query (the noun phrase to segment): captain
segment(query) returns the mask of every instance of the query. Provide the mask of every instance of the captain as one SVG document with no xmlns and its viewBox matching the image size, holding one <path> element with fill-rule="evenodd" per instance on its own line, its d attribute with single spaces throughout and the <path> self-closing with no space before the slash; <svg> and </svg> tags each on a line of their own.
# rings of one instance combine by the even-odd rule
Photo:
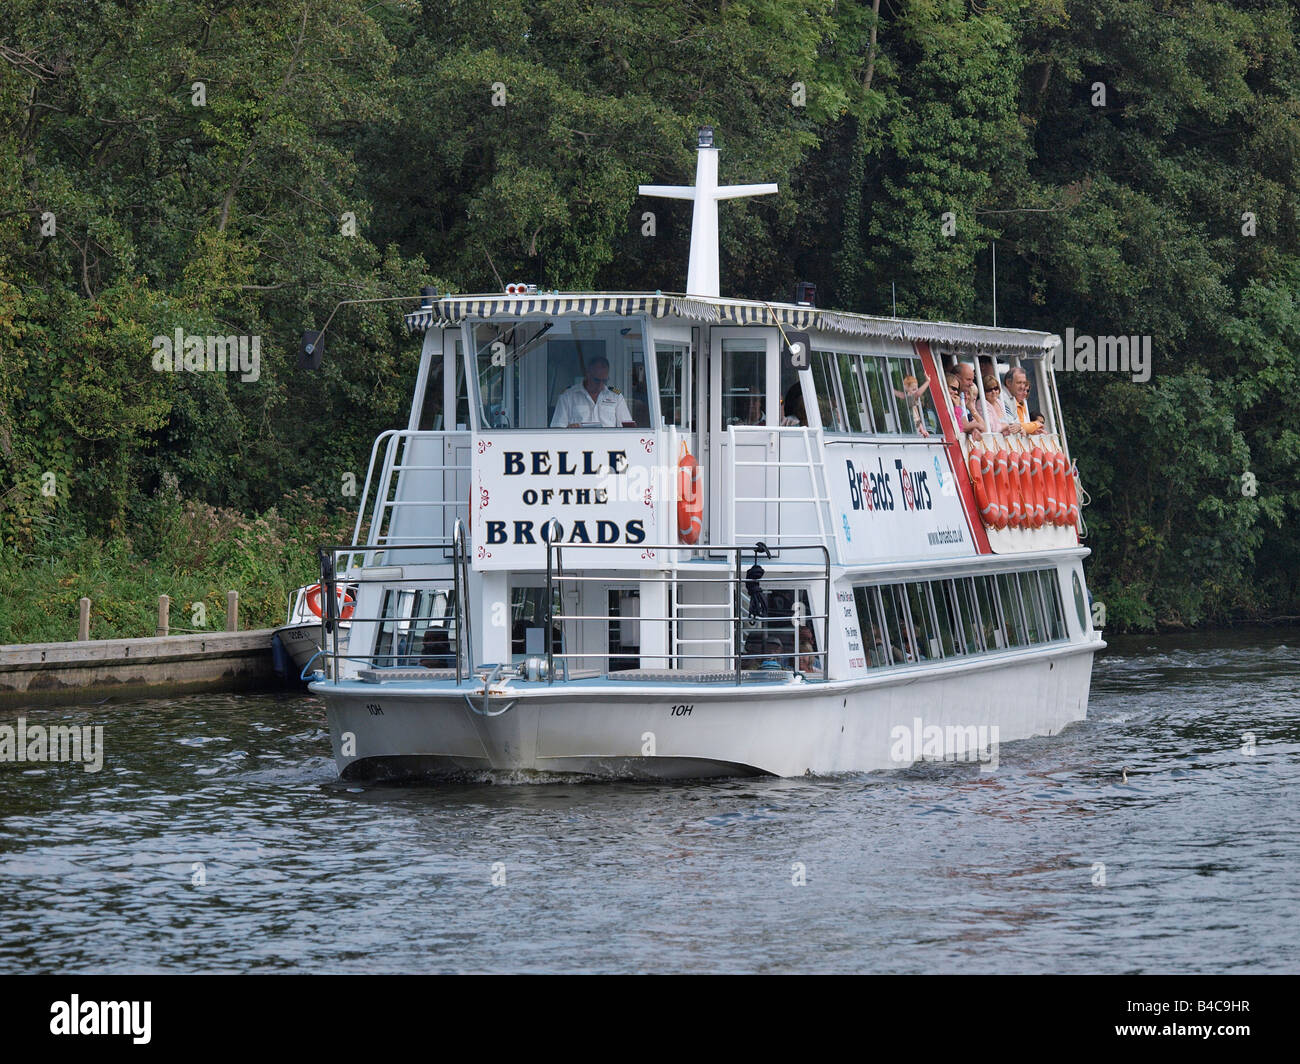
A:
<svg viewBox="0 0 1300 1064">
<path fill-rule="evenodd" d="M 626 401 L 622 395 L 608 386 L 610 368 L 607 358 L 597 355 L 587 363 L 585 379 L 560 394 L 550 426 L 574 428 L 598 424 L 604 428 L 625 427 L 636 427 Z"/>
</svg>

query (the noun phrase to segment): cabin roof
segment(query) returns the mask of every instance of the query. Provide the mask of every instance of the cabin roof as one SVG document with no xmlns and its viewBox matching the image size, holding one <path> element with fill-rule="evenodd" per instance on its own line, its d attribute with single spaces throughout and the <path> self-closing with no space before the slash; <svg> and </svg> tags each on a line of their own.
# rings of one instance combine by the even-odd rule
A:
<svg viewBox="0 0 1300 1064">
<path fill-rule="evenodd" d="M 1029 356 L 1049 354 L 1061 341 L 1054 334 L 1018 329 L 883 317 L 768 301 L 690 296 L 657 292 L 653 293 L 542 293 L 524 296 L 497 294 L 446 296 L 404 317 L 411 333 L 461 324 L 466 318 L 510 317 L 558 314 L 675 316 L 708 324 L 775 325 L 806 331 L 832 332 L 850 336 L 939 344 L 948 347 L 1009 350 Z"/>
</svg>

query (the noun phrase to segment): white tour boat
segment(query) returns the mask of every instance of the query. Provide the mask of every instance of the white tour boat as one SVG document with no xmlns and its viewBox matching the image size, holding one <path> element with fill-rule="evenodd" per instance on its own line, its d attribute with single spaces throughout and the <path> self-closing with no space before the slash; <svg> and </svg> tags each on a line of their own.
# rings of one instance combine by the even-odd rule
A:
<svg viewBox="0 0 1300 1064">
<path fill-rule="evenodd" d="M 325 700 L 335 759 L 344 778 L 542 771 L 647 778 L 821 774 L 898 768 L 924 758 L 991 759 L 999 742 L 1054 733 L 1086 715 L 1093 655 L 1104 645 L 1092 626 L 1083 572 L 1078 495 L 1051 367 L 1060 338 L 1046 333 L 818 310 L 807 285 L 793 304 L 719 297 L 717 210 L 720 199 L 775 192 L 775 185 L 719 186 L 711 131 L 702 129 L 694 187 L 643 186 L 642 194 L 694 200 L 687 293 L 548 293 L 510 284 L 504 294 L 430 297 L 406 321 L 424 342 L 409 424 L 375 440 L 353 544 L 321 550 L 324 665 L 310 688 Z M 957 426 L 944 374 L 962 364 L 999 375 L 1025 369 L 1044 430 L 972 439 Z M 356 586 L 347 647 L 338 643 L 337 588 Z"/>
</svg>

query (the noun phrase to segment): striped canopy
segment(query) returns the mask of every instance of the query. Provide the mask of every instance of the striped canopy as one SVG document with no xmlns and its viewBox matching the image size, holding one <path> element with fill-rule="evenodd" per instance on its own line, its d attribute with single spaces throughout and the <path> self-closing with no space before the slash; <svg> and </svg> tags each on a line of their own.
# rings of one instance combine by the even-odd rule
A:
<svg viewBox="0 0 1300 1064">
<path fill-rule="evenodd" d="M 541 293 L 525 297 L 502 295 L 447 296 L 435 301 L 433 306 L 406 315 L 405 321 L 411 333 L 457 325 L 468 318 L 519 317 L 570 315 L 646 315 L 656 318 L 674 316 L 710 324 L 762 325 L 831 332 L 855 336 L 934 344 L 946 348 L 1011 350 L 1027 356 L 1048 354 L 1059 340 L 1047 333 L 951 323 L 885 318 L 792 305 L 749 300 L 731 300 L 659 294 L 575 294 Z"/>
</svg>

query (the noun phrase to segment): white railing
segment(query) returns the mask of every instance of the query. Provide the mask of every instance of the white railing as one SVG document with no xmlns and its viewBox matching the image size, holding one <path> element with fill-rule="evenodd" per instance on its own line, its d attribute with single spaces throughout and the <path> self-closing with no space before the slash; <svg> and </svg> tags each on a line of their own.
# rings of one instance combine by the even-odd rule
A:
<svg viewBox="0 0 1300 1064">
<path fill-rule="evenodd" d="M 369 508 L 369 527 L 363 541 L 370 547 L 423 544 L 452 539 L 457 520 L 468 526 L 471 464 L 469 458 L 470 432 L 390 430 L 380 434 L 374 442 L 353 534 L 353 545 L 363 544 L 362 530 Z"/>
<path fill-rule="evenodd" d="M 751 554 L 757 567 L 760 552 L 752 545 L 710 545 L 713 552 L 732 556 L 728 571 L 713 571 L 683 579 L 676 569 L 652 577 L 642 573 L 629 582 L 643 588 L 651 584 L 667 585 L 673 607 L 667 614 L 638 613 L 638 625 L 667 624 L 673 633 L 663 653 L 642 652 L 638 656 L 672 663 L 669 668 L 631 670 L 637 677 L 651 672 L 660 678 L 680 677 L 685 670 L 705 668 L 706 672 L 694 674 L 691 682 L 747 682 L 782 672 L 812 680 L 828 679 L 831 593 L 831 554 L 825 543 L 786 547 L 803 568 L 748 569 L 744 559 Z M 599 676 L 618 677 L 609 668 L 612 658 L 626 656 L 624 651 L 567 650 L 554 651 L 554 632 L 557 624 L 564 640 L 572 623 L 608 623 L 616 617 L 563 611 L 563 591 L 586 582 L 609 588 L 612 579 L 607 573 L 593 574 L 586 569 L 565 570 L 563 545 L 548 539 L 545 590 L 546 682 L 555 683 L 557 658 L 561 664 L 562 679 L 570 680 L 569 659 L 597 661 Z M 811 591 L 807 611 L 792 602 L 793 609 L 774 616 L 768 612 L 762 578 L 796 584 L 799 591 Z M 779 632 L 790 631 L 792 650 L 746 650 L 747 636 L 782 642 Z M 681 592 L 687 587 L 705 591 L 706 602 L 683 604 Z M 800 637 L 806 623 L 820 649 L 803 650 Z M 709 626 L 710 635 L 681 633 L 682 625 Z M 583 545 L 583 549 L 621 549 L 618 545 Z M 648 548 L 660 552 L 675 549 L 662 543 Z M 804 670 L 799 663 L 811 657 L 815 666 Z M 682 609 L 705 611 L 700 615 L 683 615 Z M 765 603 L 757 610 L 754 595 Z"/>
</svg>

